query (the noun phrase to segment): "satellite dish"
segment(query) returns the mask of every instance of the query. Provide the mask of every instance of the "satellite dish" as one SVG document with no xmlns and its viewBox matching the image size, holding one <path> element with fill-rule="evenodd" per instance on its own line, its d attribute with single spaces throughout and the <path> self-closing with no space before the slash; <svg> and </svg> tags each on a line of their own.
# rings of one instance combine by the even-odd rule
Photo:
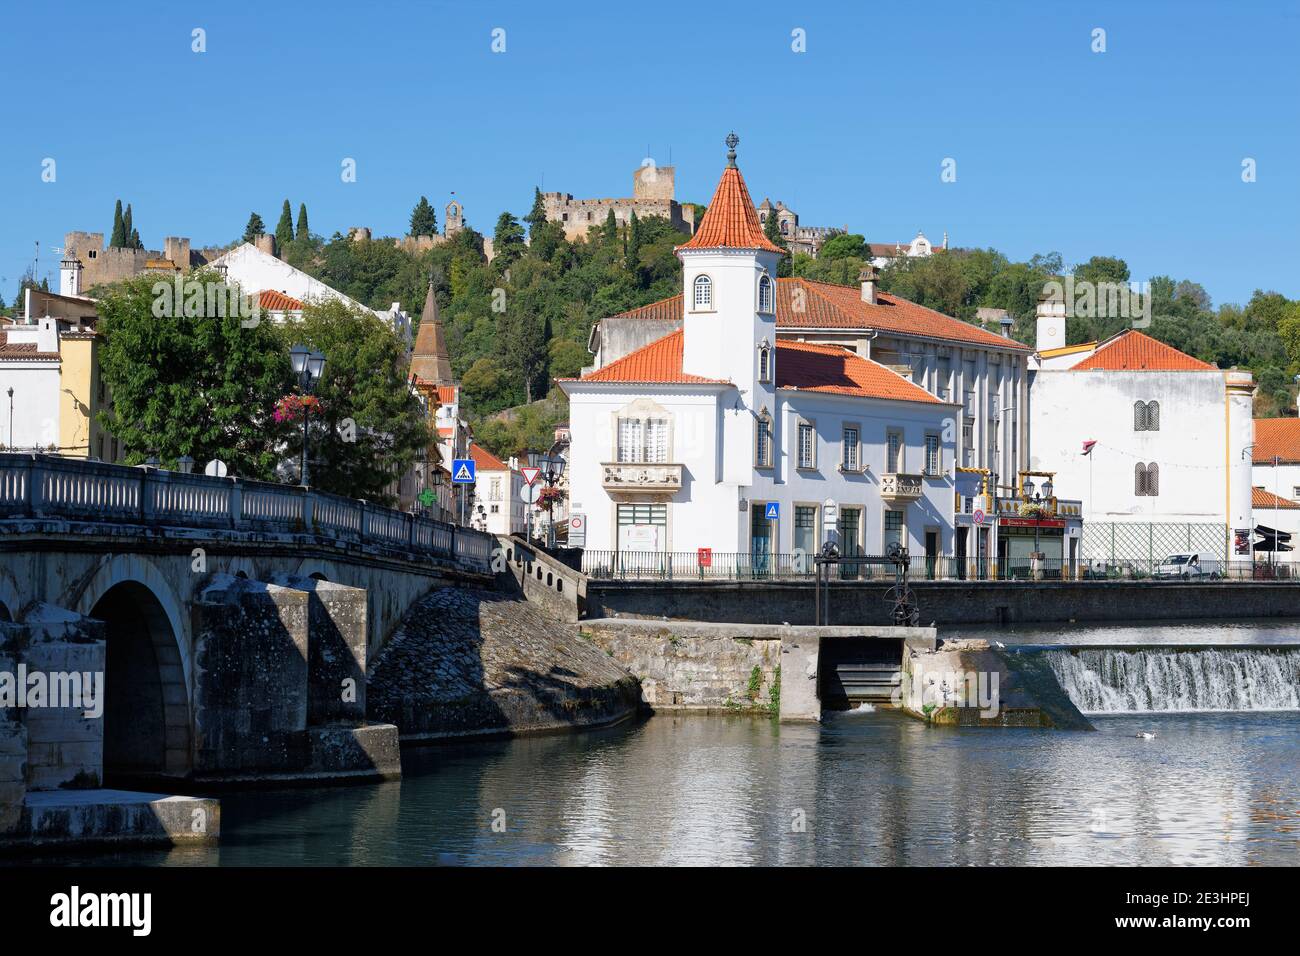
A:
<svg viewBox="0 0 1300 956">
<path fill-rule="evenodd" d="M 212 477 L 225 477 L 227 474 L 227 466 L 222 460 L 214 459 L 208 462 L 204 469 L 205 475 Z"/>
</svg>

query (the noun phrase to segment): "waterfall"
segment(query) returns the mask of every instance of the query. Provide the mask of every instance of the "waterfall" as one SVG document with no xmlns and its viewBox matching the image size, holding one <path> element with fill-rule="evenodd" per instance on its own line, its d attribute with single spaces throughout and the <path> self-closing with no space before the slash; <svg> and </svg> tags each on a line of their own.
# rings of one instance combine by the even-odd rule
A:
<svg viewBox="0 0 1300 956">
<path fill-rule="evenodd" d="M 1062 688 L 1081 711 L 1087 713 L 1300 710 L 1300 648 L 1255 648 L 1231 649 L 1083 648 L 1076 650 L 1052 650 L 1044 652 Z"/>
</svg>

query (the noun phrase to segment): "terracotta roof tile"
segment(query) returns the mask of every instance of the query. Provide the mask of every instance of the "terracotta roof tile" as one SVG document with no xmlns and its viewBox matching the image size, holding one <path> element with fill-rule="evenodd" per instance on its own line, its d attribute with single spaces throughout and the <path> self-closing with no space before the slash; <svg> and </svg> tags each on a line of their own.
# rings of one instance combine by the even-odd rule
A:
<svg viewBox="0 0 1300 956">
<path fill-rule="evenodd" d="M 583 376 L 579 381 L 586 382 L 652 383 L 657 384 L 729 384 L 722 381 L 684 373 L 682 369 L 683 363 L 684 333 L 679 329 L 636 350 L 600 369 Z"/>
<path fill-rule="evenodd" d="M 1129 329 L 1101 344 L 1093 354 L 1081 362 L 1071 367 L 1072 371 L 1106 370 L 1113 371 L 1201 371 L 1216 370 L 1215 366 L 1199 360 L 1134 329 Z"/>
<path fill-rule="evenodd" d="M 780 253 L 784 252 L 765 236 L 755 208 L 743 178 L 738 168 L 729 165 L 724 171 L 702 221 L 691 238 L 678 249 L 734 248 L 755 249 Z"/>
<path fill-rule="evenodd" d="M 1259 487 L 1253 487 L 1252 492 L 1252 508 L 1263 509 L 1300 510 L 1300 503 L 1280 497 Z"/>
<path fill-rule="evenodd" d="M 776 365 L 777 387 L 872 398 L 939 404 L 939 399 L 885 366 L 863 358 L 841 347 L 778 340 Z"/>
<path fill-rule="evenodd" d="M 284 293 L 274 290 L 263 290 L 258 293 L 259 308 L 271 311 L 301 311 L 304 307 L 303 302 Z"/>
<path fill-rule="evenodd" d="M 858 286 L 842 286 L 799 278 L 787 277 L 777 279 L 776 323 L 778 330 L 816 329 L 868 329 L 1029 352 L 1031 347 L 982 328 L 886 293 L 877 293 L 877 304 L 863 302 Z M 680 294 L 612 317 L 682 321 L 684 314 L 683 298 Z"/>
<path fill-rule="evenodd" d="M 509 471 L 509 466 L 477 443 L 470 447 L 470 454 L 476 465 L 476 470 L 489 471 Z"/>
<path fill-rule="evenodd" d="M 1300 418 L 1254 419 L 1254 445 L 1252 451 L 1253 462 L 1262 464 L 1271 463 L 1275 456 L 1283 462 L 1300 462 Z"/>
</svg>

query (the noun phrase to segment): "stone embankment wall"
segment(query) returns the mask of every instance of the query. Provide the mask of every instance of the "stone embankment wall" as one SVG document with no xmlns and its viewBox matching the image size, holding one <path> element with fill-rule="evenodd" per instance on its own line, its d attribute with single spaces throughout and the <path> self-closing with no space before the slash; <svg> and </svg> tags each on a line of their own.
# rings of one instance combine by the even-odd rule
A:
<svg viewBox="0 0 1300 956">
<path fill-rule="evenodd" d="M 584 621 L 579 627 L 582 636 L 640 679 L 643 703 L 654 710 L 680 710 L 778 713 L 780 705 L 780 672 L 783 631 L 789 630 L 777 627 L 723 625 L 683 622 L 605 620 Z"/>
<path fill-rule="evenodd" d="M 398 725 L 403 741 L 494 734 L 514 734 L 599 726 L 629 717 L 639 709 L 638 681 L 595 645 L 578 637 L 574 625 L 561 622 L 515 594 L 462 588 L 436 589 L 413 606 L 373 664 L 367 685 L 369 718 Z"/>
</svg>

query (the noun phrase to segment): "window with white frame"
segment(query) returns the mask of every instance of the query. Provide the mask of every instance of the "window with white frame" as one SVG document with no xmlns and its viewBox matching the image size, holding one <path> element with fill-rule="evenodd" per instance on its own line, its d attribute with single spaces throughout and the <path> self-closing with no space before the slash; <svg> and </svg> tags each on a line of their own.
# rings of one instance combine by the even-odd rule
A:
<svg viewBox="0 0 1300 956">
<path fill-rule="evenodd" d="M 773 284 L 771 279 L 768 275 L 764 275 L 759 278 L 758 295 L 758 311 L 762 313 L 770 314 L 774 313 L 774 303 Z"/>
<path fill-rule="evenodd" d="M 755 445 L 755 467 L 766 468 L 772 466 L 772 419 L 765 409 L 760 415 L 757 422 Z"/>
<path fill-rule="evenodd" d="M 925 437 L 925 474 L 929 476 L 935 476 L 940 474 L 942 464 L 941 460 L 940 439 L 938 435 L 928 434 Z"/>
<path fill-rule="evenodd" d="M 693 309 L 698 310 L 710 310 L 713 306 L 711 279 L 705 275 L 700 275 L 695 278 L 693 285 Z"/>
<path fill-rule="evenodd" d="M 502 500 L 502 479 L 499 477 L 493 477 L 490 482 L 490 486 L 489 501 L 493 501 L 498 502 Z"/>
<path fill-rule="evenodd" d="M 884 514 L 883 533 L 883 545 L 885 550 L 893 543 L 902 543 L 904 525 L 903 521 L 904 515 L 902 511 L 892 510 L 886 510 Z"/>
<path fill-rule="evenodd" d="M 798 428 L 798 469 L 812 469 L 816 467 L 815 444 L 815 429 L 813 424 L 809 422 L 800 422 Z"/>
<path fill-rule="evenodd" d="M 617 461 L 621 463 L 667 463 L 669 454 L 669 421 L 665 418 L 620 417 L 618 423 Z"/>
<path fill-rule="evenodd" d="M 856 425 L 845 425 L 842 431 L 842 453 L 841 468 L 847 472 L 855 472 L 860 470 L 860 453 L 859 430 Z"/>
<path fill-rule="evenodd" d="M 758 360 L 759 364 L 758 371 L 758 380 L 762 383 L 768 383 L 772 381 L 772 357 L 773 351 L 770 345 L 765 341 L 759 345 L 759 353 Z"/>
<path fill-rule="evenodd" d="M 886 435 L 886 463 L 885 472 L 890 473 L 899 473 L 902 469 L 903 464 L 902 447 L 902 433 L 896 430 L 889 430 Z"/>
</svg>

